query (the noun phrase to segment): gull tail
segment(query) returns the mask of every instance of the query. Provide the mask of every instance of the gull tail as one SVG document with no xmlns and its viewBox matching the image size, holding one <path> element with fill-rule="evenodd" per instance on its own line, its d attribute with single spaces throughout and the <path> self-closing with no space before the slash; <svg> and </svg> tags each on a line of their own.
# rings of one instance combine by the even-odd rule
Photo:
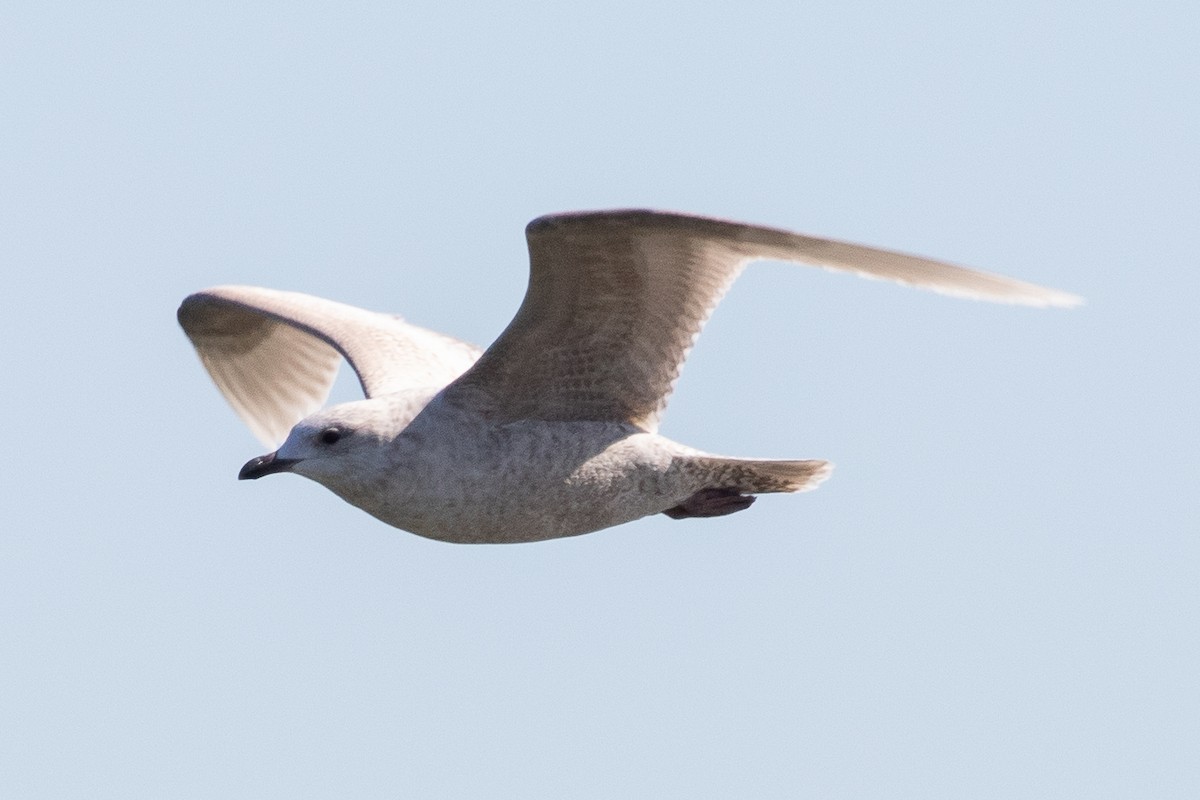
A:
<svg viewBox="0 0 1200 800">
<path fill-rule="evenodd" d="M 714 457 L 706 457 L 699 460 L 711 469 L 716 479 L 711 485 L 716 488 L 733 489 L 746 494 L 753 494 L 808 491 L 815 488 L 830 475 L 834 465 L 825 460 L 766 460 Z"/>
<path fill-rule="evenodd" d="M 833 465 L 824 460 L 761 460 L 706 456 L 696 456 L 689 459 L 688 468 L 700 479 L 702 487 L 678 504 L 662 511 L 673 519 L 722 516 L 746 509 L 754 502 L 756 494 L 806 491 L 814 488 L 829 476 Z"/>
</svg>

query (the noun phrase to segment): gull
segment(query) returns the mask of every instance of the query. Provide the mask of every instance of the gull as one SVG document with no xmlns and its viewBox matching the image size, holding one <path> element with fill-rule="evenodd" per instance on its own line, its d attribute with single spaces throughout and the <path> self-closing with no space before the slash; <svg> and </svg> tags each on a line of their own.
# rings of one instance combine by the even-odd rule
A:
<svg viewBox="0 0 1200 800">
<path fill-rule="evenodd" d="M 827 460 L 770 460 L 717 456 L 674 442 L 657 431 L 685 358 L 716 305 L 748 262 L 761 259 L 788 261 L 912 285 L 948 295 L 1031 306 L 1075 306 L 1082 299 L 1067 293 L 930 259 L 749 224 L 650 210 L 618 210 L 555 214 L 534 219 L 526 230 L 531 265 L 527 293 L 513 321 L 487 350 L 390 316 L 299 293 L 244 286 L 222 286 L 191 294 L 180 306 L 177 318 L 217 387 L 257 438 L 275 451 L 246 462 L 240 480 L 290 471 L 313 480 L 389 525 L 432 539 L 463 543 L 529 542 L 588 533 L 661 512 L 674 519 L 722 516 L 747 509 L 758 494 L 811 490 L 830 474 Z M 366 398 L 322 409 L 343 356 L 356 373 Z"/>
</svg>

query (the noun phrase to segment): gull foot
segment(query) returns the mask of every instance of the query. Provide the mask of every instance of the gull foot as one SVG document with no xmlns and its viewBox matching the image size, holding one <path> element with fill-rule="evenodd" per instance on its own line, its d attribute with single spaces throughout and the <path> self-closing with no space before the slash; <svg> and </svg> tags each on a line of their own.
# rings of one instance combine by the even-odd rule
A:
<svg viewBox="0 0 1200 800">
<path fill-rule="evenodd" d="M 712 517 L 728 515 L 747 508 L 756 500 L 754 496 L 741 494 L 734 489 L 709 488 L 698 491 L 679 504 L 662 512 L 673 519 L 681 519 L 693 517 Z"/>
</svg>

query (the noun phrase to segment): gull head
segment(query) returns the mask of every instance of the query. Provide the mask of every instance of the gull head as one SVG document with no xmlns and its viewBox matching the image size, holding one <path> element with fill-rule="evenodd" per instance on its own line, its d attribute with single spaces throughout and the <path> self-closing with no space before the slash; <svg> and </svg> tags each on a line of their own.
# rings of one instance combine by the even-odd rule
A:
<svg viewBox="0 0 1200 800">
<path fill-rule="evenodd" d="M 296 424 L 278 450 L 252 459 L 243 466 L 238 475 L 239 480 L 257 479 L 275 473 L 290 472 L 302 475 L 335 490 L 340 485 L 361 482 L 381 466 L 383 446 L 395 435 L 394 426 L 387 412 L 388 406 L 375 400 L 364 400 L 333 406 L 310 416 Z"/>
</svg>

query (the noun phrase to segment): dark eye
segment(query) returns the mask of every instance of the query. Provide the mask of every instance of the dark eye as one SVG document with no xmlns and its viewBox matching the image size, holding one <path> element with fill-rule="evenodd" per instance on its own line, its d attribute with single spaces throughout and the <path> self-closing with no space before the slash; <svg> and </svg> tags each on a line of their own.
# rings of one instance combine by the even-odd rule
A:
<svg viewBox="0 0 1200 800">
<path fill-rule="evenodd" d="M 332 445 L 338 442 L 342 436 L 341 430 L 335 427 L 330 427 L 321 431 L 318 437 L 321 443 L 327 445 Z"/>
</svg>

